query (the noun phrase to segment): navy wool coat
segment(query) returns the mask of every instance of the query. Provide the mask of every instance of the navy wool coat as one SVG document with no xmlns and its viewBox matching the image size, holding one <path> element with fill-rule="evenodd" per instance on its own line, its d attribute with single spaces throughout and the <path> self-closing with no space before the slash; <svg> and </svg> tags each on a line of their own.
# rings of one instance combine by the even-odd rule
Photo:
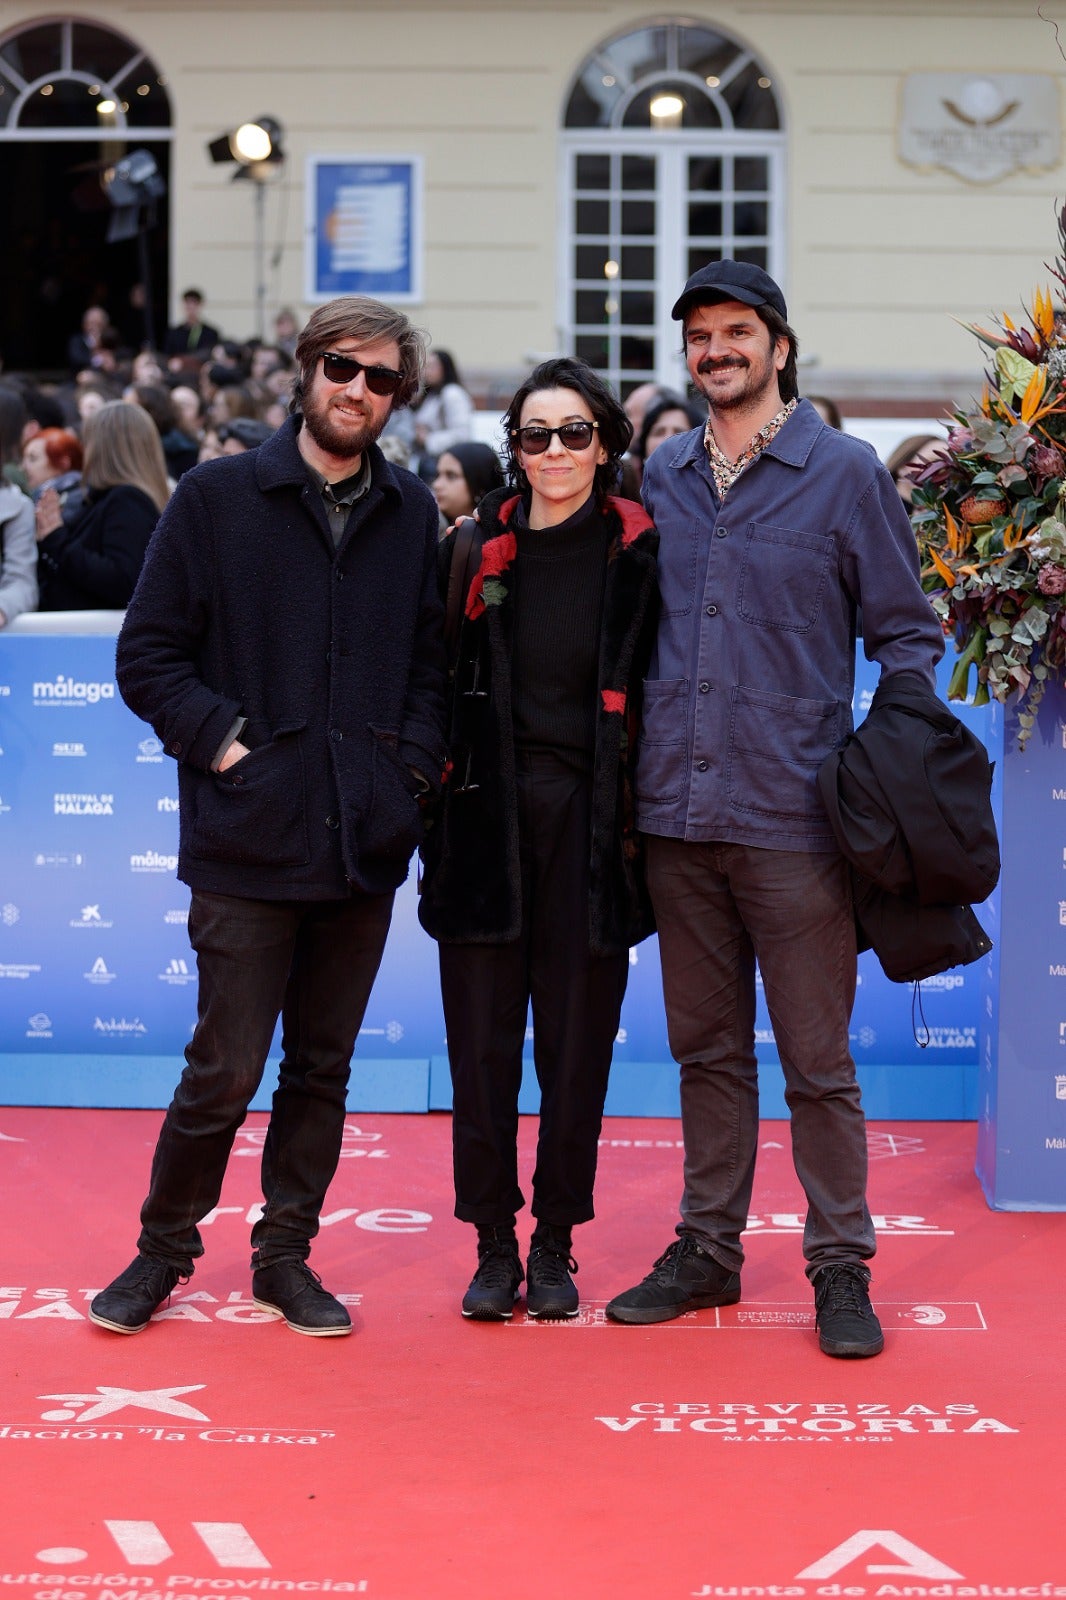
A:
<svg viewBox="0 0 1066 1600">
<path fill-rule="evenodd" d="M 154 535 L 117 643 L 117 679 L 125 702 L 150 724 L 179 767 L 180 877 L 194 889 L 251 898 L 311 900 L 390 891 L 402 882 L 423 833 L 416 770 L 438 788 L 445 764 L 443 615 L 436 582 L 437 508 L 425 485 L 370 446 L 371 487 L 354 508 L 339 548 L 334 547 L 322 500 L 297 448 L 300 419 L 293 416 L 259 449 L 201 465 L 182 477 Z M 210 770 L 241 718 L 250 754 L 224 773 Z"/>
</svg>

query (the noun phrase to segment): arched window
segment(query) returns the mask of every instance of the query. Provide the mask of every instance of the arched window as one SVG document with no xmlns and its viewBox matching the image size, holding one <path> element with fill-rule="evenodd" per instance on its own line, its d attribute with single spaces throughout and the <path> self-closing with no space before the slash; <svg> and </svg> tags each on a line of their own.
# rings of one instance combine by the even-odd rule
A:
<svg viewBox="0 0 1066 1600">
<path fill-rule="evenodd" d="M 142 50 L 120 35 L 97 23 L 63 18 L 30 24 L 0 43 L 0 131 L 79 130 L 118 134 L 127 129 L 139 137 L 146 130 L 169 130 L 171 115 L 165 80 Z"/>
<path fill-rule="evenodd" d="M 601 371 L 622 393 L 647 379 L 683 387 L 679 329 L 668 313 L 687 276 L 704 264 L 727 256 L 758 263 L 780 279 L 782 267 L 783 121 L 771 74 L 746 46 L 712 27 L 665 19 L 610 40 L 587 57 L 572 82 L 564 113 L 562 194 L 565 259 L 559 317 L 564 344 Z"/>
</svg>

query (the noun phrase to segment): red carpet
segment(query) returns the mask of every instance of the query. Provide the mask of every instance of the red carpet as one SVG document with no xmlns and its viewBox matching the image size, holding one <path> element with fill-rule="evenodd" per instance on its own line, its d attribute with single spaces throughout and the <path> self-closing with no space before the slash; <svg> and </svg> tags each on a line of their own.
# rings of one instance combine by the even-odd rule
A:
<svg viewBox="0 0 1066 1600">
<path fill-rule="evenodd" d="M 242 1133 L 199 1271 L 146 1332 L 131 1339 L 107 1334 L 85 1320 L 87 1298 L 130 1259 L 158 1113 L 0 1109 L 6 1219 L 0 1299 L 0 1581 L 32 1600 L 180 1600 L 186 1596 L 367 1594 L 381 1600 L 439 1600 L 497 1594 L 517 1600 L 556 1594 L 622 1600 L 752 1594 L 828 1597 L 1066 1595 L 1062 1436 L 1066 1413 L 1066 1220 L 1060 1215 L 991 1213 L 974 1178 L 972 1124 L 873 1125 L 870 1205 L 881 1221 L 873 1291 L 887 1334 L 885 1355 L 870 1362 L 835 1362 L 818 1353 L 800 1249 L 800 1203 L 782 1123 L 765 1123 L 741 1305 L 645 1329 L 606 1324 L 602 1306 L 670 1243 L 680 1179 L 679 1129 L 673 1121 L 610 1121 L 604 1131 L 596 1221 L 575 1236 L 584 1311 L 575 1325 L 469 1325 L 457 1312 L 473 1263 L 472 1232 L 451 1218 L 449 1124 L 443 1115 L 353 1119 L 312 1263 L 353 1308 L 354 1337 L 312 1341 L 262 1317 L 250 1303 L 247 1211 L 258 1202 L 259 1116 Z"/>
</svg>

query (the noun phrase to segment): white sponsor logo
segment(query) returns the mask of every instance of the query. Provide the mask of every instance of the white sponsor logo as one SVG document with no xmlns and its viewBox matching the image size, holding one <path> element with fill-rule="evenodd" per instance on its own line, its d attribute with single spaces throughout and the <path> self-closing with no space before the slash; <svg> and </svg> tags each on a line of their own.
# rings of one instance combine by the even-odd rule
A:
<svg viewBox="0 0 1066 1600">
<path fill-rule="evenodd" d="M 53 815 L 99 816 L 110 816 L 114 814 L 114 795 L 110 793 L 62 793 L 58 792 L 53 795 Z"/>
<path fill-rule="evenodd" d="M 977 1033 L 976 1026 L 970 1025 L 954 1027 L 945 1025 L 932 1025 L 928 1029 L 927 1047 L 931 1049 L 976 1049 L 977 1041 Z"/>
<path fill-rule="evenodd" d="M 183 986 L 195 981 L 195 974 L 190 971 L 187 961 L 183 958 L 173 957 L 167 964 L 166 968 L 157 975 L 158 981 L 173 985 Z"/>
<path fill-rule="evenodd" d="M 141 764 L 161 764 L 163 759 L 163 747 L 160 741 L 152 736 L 138 742 L 136 761 Z"/>
<path fill-rule="evenodd" d="M 613 1434 L 649 1433 L 664 1434 L 694 1433 L 728 1442 L 824 1442 L 835 1440 L 851 1443 L 866 1441 L 889 1442 L 901 1436 L 928 1434 L 1018 1434 L 1021 1430 L 996 1418 L 984 1416 L 976 1404 L 965 1403 L 930 1406 L 918 1403 L 900 1407 L 879 1403 L 824 1402 L 723 1403 L 710 1401 L 651 1401 L 634 1403 L 622 1416 L 598 1416 L 592 1419 Z"/>
<path fill-rule="evenodd" d="M 36 1038 L 49 1039 L 53 1038 L 51 1018 L 43 1012 L 38 1012 L 29 1018 L 26 1033 L 26 1038 Z"/>
<path fill-rule="evenodd" d="M 177 813 L 179 809 L 179 802 L 176 797 L 164 796 L 157 799 L 157 812 L 162 813 Z"/>
<path fill-rule="evenodd" d="M 130 855 L 130 870 L 135 873 L 153 873 L 172 872 L 177 868 L 177 855 L 167 854 L 152 850 L 142 853 Z"/>
<path fill-rule="evenodd" d="M 946 991 L 951 991 L 965 987 L 965 978 L 963 974 L 950 972 L 934 975 L 921 981 L 920 986 L 923 993 L 933 990 Z"/>
<path fill-rule="evenodd" d="M 97 1016 L 94 1020 L 92 1027 L 94 1032 L 110 1037 L 123 1036 L 144 1036 L 148 1034 L 148 1029 L 139 1018 L 130 1019 L 112 1017 L 108 1019 L 103 1019 Z"/>
<path fill-rule="evenodd" d="M 117 974 L 107 968 L 106 963 L 102 957 L 97 957 L 89 971 L 82 975 L 89 983 L 106 985 L 114 981 Z"/>
<path fill-rule="evenodd" d="M 387 1159 L 389 1153 L 380 1143 L 383 1137 L 380 1132 L 365 1131 L 357 1125 L 347 1122 L 343 1128 L 340 1159 L 365 1158 Z M 267 1131 L 265 1127 L 242 1127 L 237 1133 L 233 1151 L 234 1156 L 261 1159 Z"/>
<path fill-rule="evenodd" d="M 33 974 L 41 973 L 41 964 L 19 963 L 0 963 L 0 979 L 16 979 L 23 980 Z"/>
<path fill-rule="evenodd" d="M 35 867 L 80 868 L 85 864 L 85 855 L 81 852 L 48 851 L 35 853 L 34 862 Z"/>
<path fill-rule="evenodd" d="M 53 757 L 85 757 L 87 753 L 85 745 L 79 742 L 54 742 L 52 750 Z"/>
<path fill-rule="evenodd" d="M 115 698 L 115 685 L 113 681 L 84 681 L 58 675 L 55 680 L 34 682 L 32 688 L 33 704 L 42 706 L 61 705 L 88 705 Z"/>
<path fill-rule="evenodd" d="M 20 911 L 17 906 L 9 902 L 0 907 L 0 918 L 5 926 L 12 927 L 20 918 Z"/>
<path fill-rule="evenodd" d="M 187 925 L 188 919 L 188 908 L 169 909 L 164 912 L 163 920 L 165 924 L 172 925 Z"/>
<path fill-rule="evenodd" d="M 85 905 L 81 909 L 78 917 L 70 919 L 68 926 L 76 928 L 99 930 L 113 928 L 113 922 L 102 917 L 98 903 L 97 905 Z"/>
<path fill-rule="evenodd" d="M 4 814 L 10 812 L 11 806 L 7 803 L 3 801 L 2 797 L 0 797 L 0 814 Z"/>
</svg>

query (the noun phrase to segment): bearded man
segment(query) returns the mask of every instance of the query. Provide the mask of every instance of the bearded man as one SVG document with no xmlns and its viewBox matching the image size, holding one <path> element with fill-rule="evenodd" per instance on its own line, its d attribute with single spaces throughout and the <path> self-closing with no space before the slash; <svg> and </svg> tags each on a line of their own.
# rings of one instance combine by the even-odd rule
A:
<svg viewBox="0 0 1066 1600">
<path fill-rule="evenodd" d="M 430 491 L 412 474 L 389 464 L 375 442 L 392 412 L 419 390 L 426 339 L 402 314 L 370 298 L 344 297 L 316 309 L 298 343 L 293 415 L 257 449 L 205 463 L 182 477 L 158 526 L 118 641 L 117 679 L 126 704 L 147 720 L 178 765 L 180 832 L 178 876 L 192 888 L 188 930 L 199 974 L 198 1015 L 182 1076 L 158 1137 L 134 1263 L 91 1301 L 90 1320 L 117 1333 L 137 1333 L 203 1252 L 197 1224 L 216 1206 L 233 1141 L 260 1083 L 279 1014 L 283 1053 L 262 1158 L 263 1213 L 251 1230 L 253 1298 L 298 1332 L 318 1337 L 350 1333 L 350 1315 L 306 1263 L 339 1156 L 352 1051 L 383 951 L 394 898 L 422 835 L 421 798 L 439 788 L 445 766 L 443 618 L 436 577 L 438 513 Z"/>
<path fill-rule="evenodd" d="M 779 285 L 755 264 L 723 259 L 695 272 L 672 310 L 683 325 L 688 375 L 709 403 L 709 422 L 660 446 L 646 464 L 641 496 L 660 533 L 659 574 L 662 603 L 655 656 L 645 685 L 637 773 L 637 822 L 645 837 L 648 883 L 656 914 L 671 1051 L 680 1063 L 685 1181 L 677 1236 L 643 1281 L 607 1304 L 609 1318 L 643 1325 L 739 1300 L 742 1245 L 755 1169 L 759 1108 L 754 1026 L 757 960 L 785 1080 L 795 1168 L 808 1200 L 803 1246 L 822 1352 L 858 1359 L 880 1354 L 884 1339 L 868 1293 L 875 1235 L 866 1200 L 866 1129 L 848 1039 L 856 981 L 856 939 L 849 875 L 816 786 L 817 769 L 851 731 L 857 615 L 862 607 L 864 650 L 885 674 L 907 672 L 931 691 L 943 636 L 919 582 L 916 542 L 892 480 L 867 445 L 825 425 L 809 401 L 796 398 L 796 343 Z"/>
</svg>

